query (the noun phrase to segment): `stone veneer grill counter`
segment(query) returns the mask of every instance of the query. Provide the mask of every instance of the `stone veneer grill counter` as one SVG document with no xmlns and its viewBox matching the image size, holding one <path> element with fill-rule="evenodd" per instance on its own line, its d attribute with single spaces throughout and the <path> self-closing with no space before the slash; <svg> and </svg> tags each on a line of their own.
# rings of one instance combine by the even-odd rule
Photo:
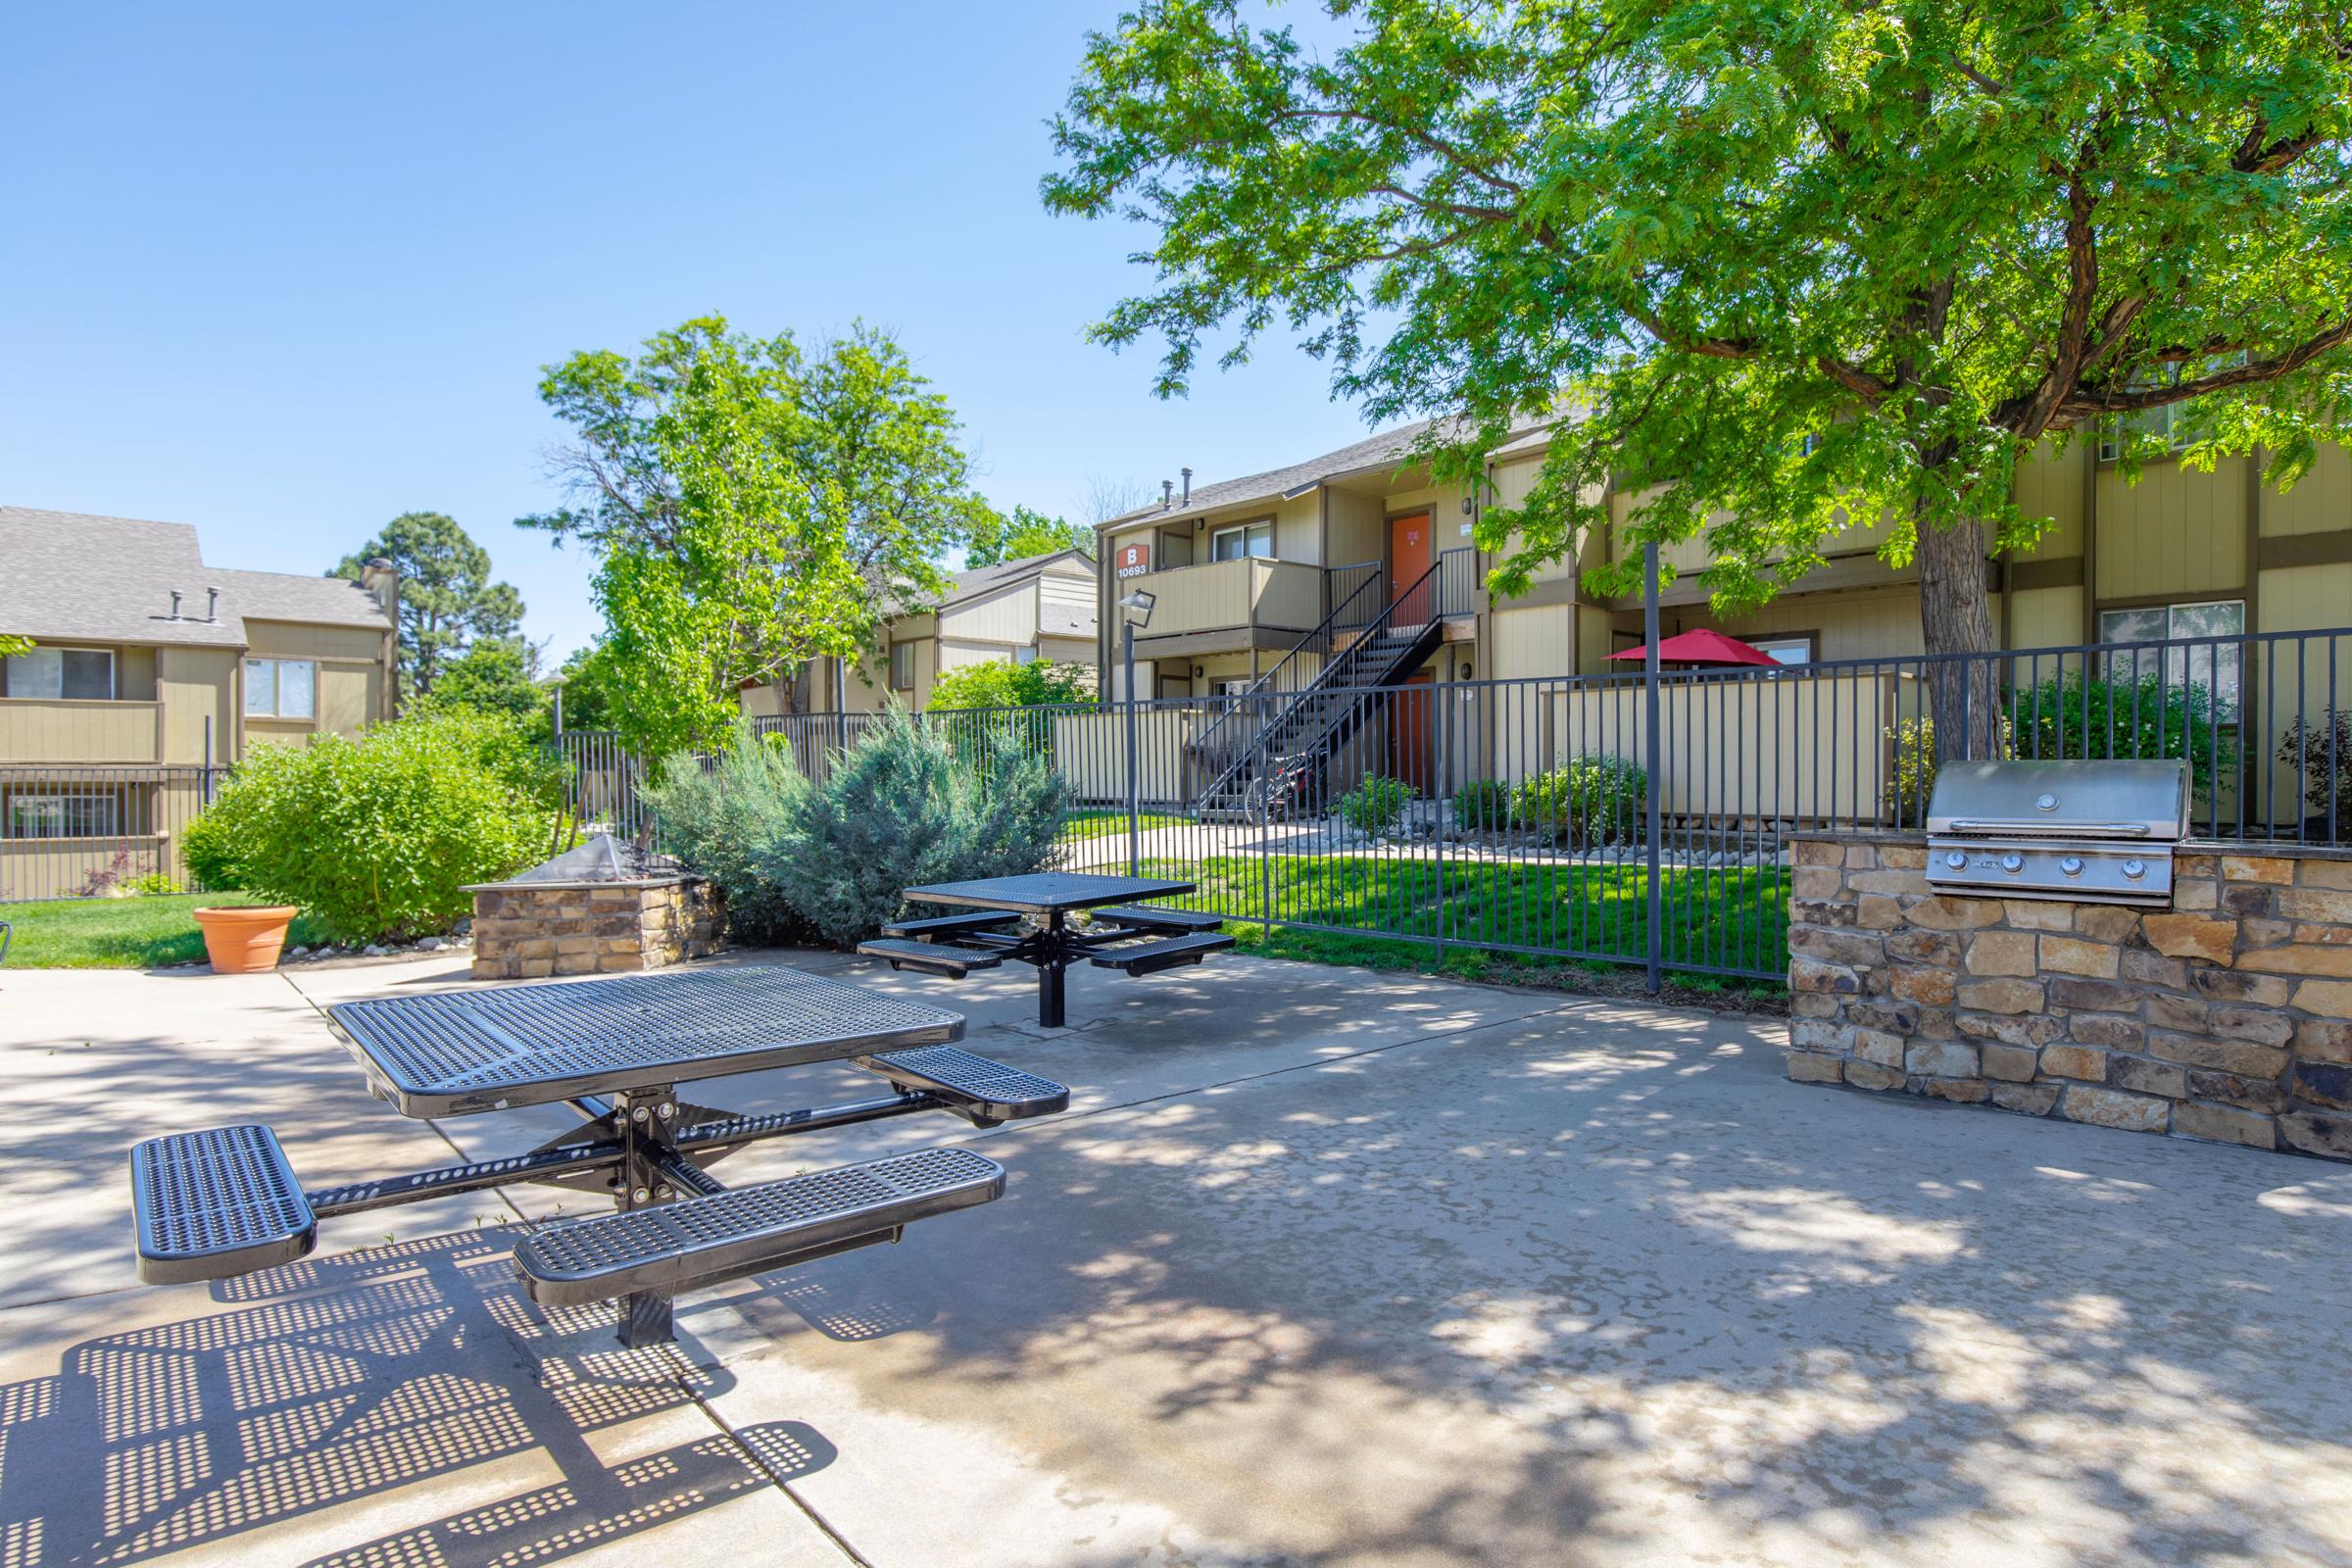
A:
<svg viewBox="0 0 2352 1568">
<path fill-rule="evenodd" d="M 714 888 L 673 861 L 601 834 L 538 866 L 500 883 L 474 885 L 473 976 L 482 979 L 622 972 L 658 968 L 717 952 L 723 944 L 724 909 Z"/>
<path fill-rule="evenodd" d="M 2099 1125 L 2352 1159 L 2352 852 L 2284 846 L 2180 846 L 2169 909 L 2099 903 L 1948 896 L 1931 890 L 1922 837 L 1861 834 L 1797 839 L 1789 946 L 1791 1079 L 1927 1097 Z"/>
</svg>

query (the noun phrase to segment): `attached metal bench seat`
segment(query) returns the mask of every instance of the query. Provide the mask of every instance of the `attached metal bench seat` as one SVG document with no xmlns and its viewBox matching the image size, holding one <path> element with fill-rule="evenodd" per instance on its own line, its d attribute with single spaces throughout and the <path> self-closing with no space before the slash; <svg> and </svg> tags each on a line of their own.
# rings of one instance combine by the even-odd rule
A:
<svg viewBox="0 0 2352 1568">
<path fill-rule="evenodd" d="M 228 1278 L 293 1261 L 314 1250 L 318 1219 L 270 1127 L 259 1124 L 242 1124 L 205 1131 L 171 1135 L 138 1143 L 130 1154 L 139 1278 L 147 1284 L 164 1284 Z"/>
<path fill-rule="evenodd" d="M 862 942 L 856 951 L 860 955 L 888 959 L 894 970 L 909 968 L 960 979 L 971 971 L 995 967 L 1003 962 L 1002 955 L 936 943 L 885 938 Z"/>
<path fill-rule="evenodd" d="M 1134 977 L 1199 962 L 1210 953 L 1231 948 L 1237 943 L 1233 936 L 1218 934 L 1200 934 L 1159 941 L 1116 946 L 1103 949 L 1092 956 L 1092 962 L 1097 966 L 1119 969 Z"/>
<path fill-rule="evenodd" d="M 1056 1113 L 1068 1107 L 1069 1091 L 1065 1086 L 951 1046 L 934 1046 L 856 1057 L 853 1064 L 885 1078 L 900 1088 L 928 1094 L 976 1126 L 991 1127 L 1005 1121 Z"/>
<path fill-rule="evenodd" d="M 1200 932 L 1217 930 L 1223 923 L 1223 917 L 1212 913 L 1173 908 L 1122 906 L 1096 909 L 1090 912 L 1094 921 L 1148 930 Z"/>
<path fill-rule="evenodd" d="M 886 924 L 882 929 L 885 936 L 896 938 L 932 938 L 997 930 L 1020 917 L 1010 911 L 976 911 L 898 921 Z"/>
<path fill-rule="evenodd" d="M 669 1293 L 717 1283 L 858 1246 L 894 1240 L 905 1225 L 923 1218 L 991 1201 L 1004 1191 L 1004 1171 L 994 1161 L 964 1149 L 945 1148 L 911 1152 L 632 1211 L 564 1224 L 530 1235 L 516 1245 L 513 1262 L 528 1296 L 544 1305 L 574 1305 L 641 1292 Z"/>
</svg>

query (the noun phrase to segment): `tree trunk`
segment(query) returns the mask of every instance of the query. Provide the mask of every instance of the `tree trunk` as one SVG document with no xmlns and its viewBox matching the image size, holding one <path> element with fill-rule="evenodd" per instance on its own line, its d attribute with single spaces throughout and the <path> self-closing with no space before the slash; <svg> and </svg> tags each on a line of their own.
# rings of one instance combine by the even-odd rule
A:
<svg viewBox="0 0 2352 1568">
<path fill-rule="evenodd" d="M 1931 656 L 1950 656 L 1931 665 L 1930 684 L 1938 760 L 1998 757 L 1998 660 L 1988 657 L 1998 650 L 1990 612 L 1986 559 L 1980 529 L 1971 522 L 1936 527 L 1922 518 L 1917 523 L 1917 554 L 1921 566 L 1920 604 L 1926 652 Z"/>
</svg>

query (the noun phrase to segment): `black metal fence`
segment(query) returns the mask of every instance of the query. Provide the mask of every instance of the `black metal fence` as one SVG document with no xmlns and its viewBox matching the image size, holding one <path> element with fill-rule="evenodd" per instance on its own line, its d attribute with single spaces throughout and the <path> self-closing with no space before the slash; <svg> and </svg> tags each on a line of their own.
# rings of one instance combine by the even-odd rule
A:
<svg viewBox="0 0 2352 1568">
<path fill-rule="evenodd" d="M 1073 801 L 1060 852 L 1071 868 L 1140 869 L 1196 881 L 1189 904 L 1241 922 L 1613 964 L 1657 961 L 1667 970 L 1756 978 L 1785 974 L 1790 838 L 1806 830 L 1921 827 L 1939 756 L 2182 758 L 2192 778 L 2193 836 L 2227 842 L 2352 843 L 2352 629 L 1751 668 L 1660 672 L 1654 737 L 1643 673 L 1333 688 L 1311 682 L 1211 698 L 924 713 L 922 720 L 975 760 L 1009 749 L 1049 760 Z M 818 782 L 878 715 L 819 714 L 761 719 L 757 726 Z M 644 828 L 610 737 L 565 735 L 567 754 L 599 760 L 591 799 L 612 800 L 623 830 Z M 1236 760 L 1278 787 L 1238 795 L 1229 786 Z M 1653 794 L 1659 822 L 1654 844 L 1644 824 Z"/>
<path fill-rule="evenodd" d="M 56 766 L 0 762 L 0 904 L 98 897 L 143 891 L 203 890 L 186 867 L 179 849 L 184 828 L 207 804 L 225 769 L 202 765 Z"/>
</svg>

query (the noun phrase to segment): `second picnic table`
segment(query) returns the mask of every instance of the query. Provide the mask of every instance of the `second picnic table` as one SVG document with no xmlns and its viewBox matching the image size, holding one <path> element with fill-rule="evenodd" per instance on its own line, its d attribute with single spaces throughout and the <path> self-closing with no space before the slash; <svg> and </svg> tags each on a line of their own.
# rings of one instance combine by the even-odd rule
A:
<svg viewBox="0 0 2352 1568">
<path fill-rule="evenodd" d="M 905 967 L 960 977 L 972 970 L 996 966 L 1009 957 L 1038 969 L 1039 1023 L 1050 1028 L 1064 1025 L 1064 971 L 1081 960 L 1135 975 L 1199 962 L 1209 953 L 1232 947 L 1235 939 L 1218 933 L 1221 917 L 1197 911 L 1143 906 L 1139 901 L 1191 893 L 1196 884 L 1183 881 L 1073 872 L 1041 872 L 907 888 L 908 902 L 960 907 L 973 912 L 899 921 L 885 927 L 885 938 L 860 945 L 859 953 Z M 1068 924 L 1069 913 L 1087 910 L 1092 918 L 1084 929 Z M 1006 927 L 1022 917 L 1033 917 L 1034 927 L 1007 931 Z"/>
</svg>

